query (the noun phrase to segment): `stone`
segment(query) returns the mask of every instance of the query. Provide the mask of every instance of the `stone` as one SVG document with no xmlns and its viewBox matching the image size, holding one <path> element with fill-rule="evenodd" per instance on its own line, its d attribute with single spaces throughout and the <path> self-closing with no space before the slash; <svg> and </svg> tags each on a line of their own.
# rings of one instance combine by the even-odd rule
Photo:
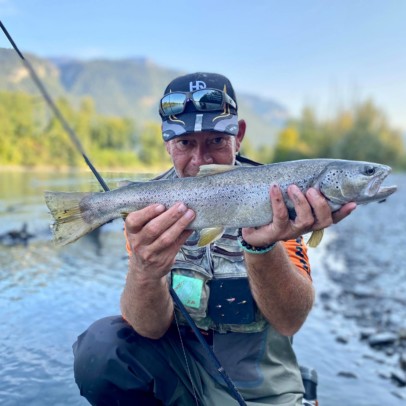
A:
<svg viewBox="0 0 406 406">
<path fill-rule="evenodd" d="M 383 333 L 378 333 L 373 335 L 368 338 L 368 342 L 371 347 L 382 346 L 391 345 L 395 343 L 398 339 L 397 335 L 391 332 L 381 332 Z"/>
<path fill-rule="evenodd" d="M 356 374 L 352 372 L 346 371 L 339 371 L 337 375 L 341 377 L 349 378 L 352 379 L 356 379 L 358 378 Z"/>
<path fill-rule="evenodd" d="M 392 371 L 391 374 L 391 379 L 400 387 L 405 387 L 406 385 L 406 376 L 404 372 L 402 371 Z"/>
<path fill-rule="evenodd" d="M 399 364 L 401 369 L 406 372 L 406 352 L 405 354 L 404 352 L 400 354 L 399 359 Z"/>
</svg>

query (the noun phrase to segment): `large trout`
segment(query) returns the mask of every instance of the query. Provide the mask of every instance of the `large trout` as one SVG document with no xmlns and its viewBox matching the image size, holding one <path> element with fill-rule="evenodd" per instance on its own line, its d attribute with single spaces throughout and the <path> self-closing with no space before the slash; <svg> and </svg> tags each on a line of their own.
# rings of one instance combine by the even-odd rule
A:
<svg viewBox="0 0 406 406">
<path fill-rule="evenodd" d="M 196 212 L 196 218 L 187 228 L 202 230 L 199 245 L 203 246 L 220 237 L 226 227 L 235 228 L 263 226 L 272 222 L 272 211 L 269 195 L 270 185 L 275 183 L 280 186 L 291 217 L 295 216 L 293 203 L 287 195 L 288 185 L 295 184 L 304 192 L 311 187 L 318 189 L 327 200 L 332 211 L 337 211 L 344 203 L 353 202 L 360 204 L 383 200 L 396 191 L 396 186 L 382 187 L 381 184 L 391 171 L 390 167 L 375 163 L 355 161 L 324 159 L 311 159 L 278 163 L 254 167 L 214 165 L 202 166 L 198 177 L 193 177 L 132 183 L 124 187 L 107 192 L 81 193 L 45 192 L 46 203 L 55 220 L 53 227 L 54 238 L 56 245 L 64 245 L 75 241 L 84 235 L 112 220 L 155 203 L 161 203 L 168 208 L 180 200 Z"/>
</svg>

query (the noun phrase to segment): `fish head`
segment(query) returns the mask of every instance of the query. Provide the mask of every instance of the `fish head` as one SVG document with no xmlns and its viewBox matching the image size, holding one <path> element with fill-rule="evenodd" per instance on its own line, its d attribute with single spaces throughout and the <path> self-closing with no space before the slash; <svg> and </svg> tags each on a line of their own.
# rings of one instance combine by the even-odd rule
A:
<svg viewBox="0 0 406 406">
<path fill-rule="evenodd" d="M 397 186 L 383 187 L 382 183 L 391 172 L 391 167 L 376 163 L 357 161 L 350 161 L 341 160 L 337 161 L 332 161 L 325 169 L 319 178 L 318 185 L 320 192 L 337 208 L 348 202 L 355 202 L 358 204 L 365 204 L 374 201 L 382 201 L 397 190 Z"/>
</svg>

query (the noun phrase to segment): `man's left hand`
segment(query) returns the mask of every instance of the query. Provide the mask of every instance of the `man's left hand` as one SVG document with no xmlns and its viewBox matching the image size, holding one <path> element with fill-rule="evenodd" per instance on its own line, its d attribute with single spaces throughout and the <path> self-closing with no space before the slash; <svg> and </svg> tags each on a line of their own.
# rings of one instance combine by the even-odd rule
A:
<svg viewBox="0 0 406 406">
<path fill-rule="evenodd" d="M 289 219 L 289 213 L 283 198 L 282 192 L 278 185 L 272 185 L 270 191 L 270 202 L 272 207 L 273 219 L 270 224 L 259 228 L 251 228 L 243 229 L 243 238 L 250 244 L 257 247 L 266 246 L 274 242 L 294 239 L 304 234 L 317 230 L 323 229 L 342 220 L 350 214 L 356 207 L 356 203 L 352 202 L 348 203 L 340 208 L 337 212 L 332 213 L 326 198 L 317 190 L 311 187 L 304 195 L 296 185 L 290 185 L 287 190 L 288 195 L 293 203 L 296 214 L 296 219 Z"/>
</svg>

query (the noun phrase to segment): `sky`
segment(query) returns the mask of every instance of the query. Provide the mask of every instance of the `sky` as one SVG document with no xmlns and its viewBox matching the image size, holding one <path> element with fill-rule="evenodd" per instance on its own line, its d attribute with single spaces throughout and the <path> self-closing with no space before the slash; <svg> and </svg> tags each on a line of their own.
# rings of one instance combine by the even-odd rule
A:
<svg viewBox="0 0 406 406">
<path fill-rule="evenodd" d="M 274 100 L 284 105 L 293 116 L 299 115 L 305 105 L 312 106 L 320 117 L 334 116 L 338 109 L 347 107 L 370 98 L 386 113 L 392 126 L 406 132 L 406 0 L 217 0 L 196 1 L 190 0 L 169 1 L 117 0 L 113 1 L 97 0 L 0 0 L 0 19 L 23 52 L 31 52 L 43 57 L 64 56 L 82 59 L 103 58 L 119 59 L 133 57 L 145 57 L 162 66 L 187 72 L 206 71 L 222 73 L 229 77 L 237 92 L 242 91 Z M 0 32 L 0 47 L 11 48 L 6 37 Z"/>
</svg>

